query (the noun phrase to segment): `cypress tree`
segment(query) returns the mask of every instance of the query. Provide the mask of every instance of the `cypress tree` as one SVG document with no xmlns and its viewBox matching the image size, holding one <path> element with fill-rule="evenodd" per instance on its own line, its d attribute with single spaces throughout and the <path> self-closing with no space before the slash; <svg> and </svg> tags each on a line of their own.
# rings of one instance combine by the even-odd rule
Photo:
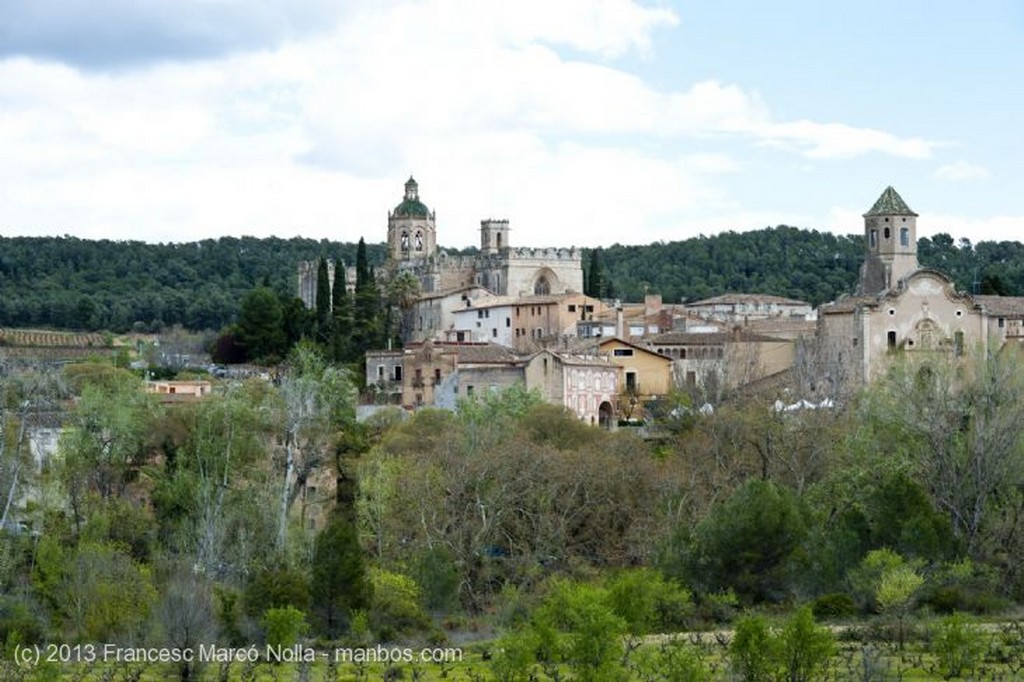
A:
<svg viewBox="0 0 1024 682">
<path fill-rule="evenodd" d="M 318 341 L 325 342 L 330 338 L 330 329 L 331 293 L 328 266 L 326 259 L 320 257 L 318 269 L 315 300 L 316 320 L 317 328 L 316 332 Z"/>
<path fill-rule="evenodd" d="M 601 299 L 605 292 L 604 275 L 602 269 L 600 258 L 600 249 L 594 249 L 591 253 L 589 268 L 589 275 L 587 279 L 588 289 L 585 289 L 585 293 L 590 296 Z"/>
<path fill-rule="evenodd" d="M 351 354 L 353 325 L 351 301 L 347 289 L 344 263 L 339 263 L 335 269 L 334 283 L 332 294 L 333 312 L 332 339 L 330 356 L 337 362 L 349 362 L 354 359 Z"/>
</svg>

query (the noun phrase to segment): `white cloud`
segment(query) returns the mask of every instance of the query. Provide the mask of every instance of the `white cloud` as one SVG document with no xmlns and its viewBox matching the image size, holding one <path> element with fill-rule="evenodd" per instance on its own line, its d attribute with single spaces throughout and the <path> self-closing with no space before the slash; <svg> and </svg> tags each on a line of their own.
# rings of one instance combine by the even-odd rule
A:
<svg viewBox="0 0 1024 682">
<path fill-rule="evenodd" d="M 108 73 L 85 72 L 22 58 L 0 61 L 0 171 L 0 225 L 26 233 L 75 233 L 81 236 L 186 241 L 227 233 L 382 240 L 387 209 L 397 203 L 408 172 L 420 178 L 425 200 L 438 211 L 443 245 L 475 244 L 481 217 L 509 217 L 515 244 L 589 244 L 683 238 L 685 229 L 745 229 L 801 219 L 746 211 L 714 184 L 715 177 L 744 170 L 735 159 L 735 143 L 776 145 L 811 158 L 843 158 L 870 153 L 925 159 L 935 143 L 842 124 L 776 120 L 761 96 L 734 85 L 707 79 L 681 91 L 660 91 L 606 61 L 627 53 L 651 52 L 653 34 L 679 21 L 671 12 L 625 0 L 568 0 L 553 4 L 430 0 L 418 3 L 360 3 L 336 30 L 257 52 Z M 566 45 L 582 55 L 568 60 L 555 49 Z M 727 151 L 699 151 L 719 142 L 732 144 Z"/>
<path fill-rule="evenodd" d="M 978 180 L 990 178 L 990 172 L 986 167 L 970 163 L 962 160 L 959 160 L 953 163 L 940 166 L 935 172 L 935 177 L 944 180 L 954 181 L 969 180 Z"/>
</svg>

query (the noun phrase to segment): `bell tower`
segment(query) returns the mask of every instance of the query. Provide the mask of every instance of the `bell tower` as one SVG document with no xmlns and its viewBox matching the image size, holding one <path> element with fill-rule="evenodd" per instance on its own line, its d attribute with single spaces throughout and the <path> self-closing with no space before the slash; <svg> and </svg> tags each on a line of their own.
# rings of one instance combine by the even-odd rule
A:
<svg viewBox="0 0 1024 682">
<path fill-rule="evenodd" d="M 406 183 L 403 201 L 388 213 L 388 250 L 389 258 L 395 261 L 406 261 L 428 258 L 436 253 L 436 236 L 435 213 L 431 211 L 419 200 L 418 184 L 411 175 Z"/>
<path fill-rule="evenodd" d="M 481 221 L 481 254 L 486 255 L 495 254 L 500 252 L 509 246 L 509 221 L 506 219 L 501 220 L 489 219 Z"/>
<path fill-rule="evenodd" d="M 897 286 L 899 280 L 920 267 L 917 260 L 916 219 L 918 215 L 909 208 L 893 187 L 888 186 L 869 211 L 864 214 L 865 224 L 865 260 L 861 269 L 860 294 L 878 294 Z"/>
</svg>

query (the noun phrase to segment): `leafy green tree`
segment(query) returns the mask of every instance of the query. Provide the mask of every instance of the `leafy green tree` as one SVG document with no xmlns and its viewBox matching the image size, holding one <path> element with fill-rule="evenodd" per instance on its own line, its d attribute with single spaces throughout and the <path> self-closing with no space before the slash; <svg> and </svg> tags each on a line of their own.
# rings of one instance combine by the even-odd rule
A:
<svg viewBox="0 0 1024 682">
<path fill-rule="evenodd" d="M 768 481 L 750 480 L 724 502 L 712 508 L 707 517 L 697 525 L 686 561 L 686 571 L 693 583 L 710 592 L 733 588 L 739 596 L 751 601 L 780 601 L 793 586 L 790 579 L 808 530 L 807 514 L 797 499 L 788 491 Z"/>
<path fill-rule="evenodd" d="M 1024 419 L 1024 378 L 1018 369 L 1022 358 L 1016 346 L 1008 346 L 999 353 L 980 351 L 965 364 L 956 358 L 908 358 L 868 391 L 870 426 L 908 448 L 914 476 L 925 482 L 936 507 L 951 518 L 953 528 L 972 557 L 982 558 L 995 549 L 991 546 L 1002 501 L 1013 499 L 1019 483 L 1024 480 L 1024 436 L 1018 426 Z"/>
<path fill-rule="evenodd" d="M 280 381 L 278 408 L 283 427 L 284 457 L 280 494 L 277 547 L 282 552 L 286 546 L 289 511 L 311 475 L 324 465 L 329 445 L 339 432 L 354 421 L 355 391 L 348 372 L 344 368 L 328 365 L 317 348 L 300 344 L 290 354 L 286 371 Z"/>
<path fill-rule="evenodd" d="M 249 292 L 242 301 L 238 323 L 238 340 L 244 348 L 248 359 L 252 361 L 269 360 L 280 357 L 285 352 L 286 338 L 283 324 L 284 320 L 278 296 L 270 288 L 260 287 Z"/>
<path fill-rule="evenodd" d="M 265 611 L 261 620 L 261 624 L 265 633 L 268 646 L 278 649 L 288 648 L 298 643 L 308 630 L 308 625 L 303 612 L 292 606 L 287 606 L 270 608 Z"/>
<path fill-rule="evenodd" d="M 371 591 L 372 597 L 369 610 L 370 624 L 379 637 L 385 641 L 391 641 L 397 637 L 427 632 L 431 625 L 429 617 L 423 609 L 421 588 L 410 576 L 374 567 L 370 572 Z"/>
<path fill-rule="evenodd" d="M 616 615 L 607 602 L 607 595 L 601 588 L 585 584 L 562 581 L 555 581 L 548 596 L 532 616 L 531 627 L 535 634 L 539 661 L 549 670 L 563 663 L 573 674 L 575 679 L 591 682 L 601 682 L 626 679 L 622 661 L 620 637 L 627 631 L 627 624 Z"/>
</svg>

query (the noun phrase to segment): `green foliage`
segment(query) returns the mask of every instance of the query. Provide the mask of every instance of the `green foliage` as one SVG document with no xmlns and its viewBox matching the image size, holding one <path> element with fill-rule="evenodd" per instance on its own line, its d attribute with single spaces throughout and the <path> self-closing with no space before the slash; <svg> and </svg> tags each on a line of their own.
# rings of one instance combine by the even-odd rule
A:
<svg viewBox="0 0 1024 682">
<path fill-rule="evenodd" d="M 250 580 L 245 589 L 244 596 L 245 612 L 254 618 L 269 609 L 290 606 L 294 607 L 303 612 L 308 612 L 311 604 L 311 598 L 308 578 L 303 572 L 285 567 L 275 567 L 258 571 Z"/>
<path fill-rule="evenodd" d="M 777 643 L 773 636 L 766 620 L 761 616 L 751 615 L 740 618 L 735 625 L 733 638 L 729 645 L 729 658 L 731 670 L 737 677 L 745 682 L 772 682 L 775 675 L 777 655 L 776 651 Z"/>
<path fill-rule="evenodd" d="M 308 631 L 308 626 L 304 613 L 294 607 L 290 606 L 270 608 L 265 611 L 261 619 L 261 625 L 265 633 L 267 644 L 273 647 L 287 648 L 299 642 Z"/>
<path fill-rule="evenodd" d="M 929 648 L 938 661 L 940 669 L 945 679 L 964 676 L 973 672 L 981 660 L 986 647 L 985 635 L 963 614 L 953 614 L 942 619 L 932 636 Z"/>
<path fill-rule="evenodd" d="M 818 618 L 842 618 L 854 615 L 856 612 L 856 605 L 853 599 L 849 594 L 843 593 L 832 593 L 818 596 L 812 604 L 812 611 L 814 616 Z"/>
<path fill-rule="evenodd" d="M 681 637 L 675 637 L 644 648 L 637 652 L 637 659 L 633 667 L 642 680 L 665 682 L 709 682 L 713 679 L 700 649 L 691 645 Z"/>
<path fill-rule="evenodd" d="M 775 680 L 785 680 L 789 682 L 806 682 L 821 678 L 821 673 L 836 650 L 835 638 L 827 628 L 816 626 L 810 606 L 804 606 L 793 613 L 784 624 L 781 631 L 773 632 L 763 616 L 746 616 L 737 621 L 734 636 L 729 648 L 730 667 L 739 678 L 748 682 L 771 682 Z"/>
<path fill-rule="evenodd" d="M 862 605 L 868 608 L 883 612 L 902 609 L 909 606 L 916 592 L 923 585 L 923 580 L 912 564 L 908 564 L 903 557 L 889 549 L 882 549 L 869 552 L 858 567 L 850 573 L 850 582 Z"/>
<path fill-rule="evenodd" d="M 335 513 L 316 539 L 313 556 L 311 588 L 314 610 L 318 616 L 322 630 L 326 635 L 334 637 L 345 629 L 354 610 L 366 608 L 371 602 L 371 588 L 355 527 L 351 521 Z"/>
<path fill-rule="evenodd" d="M 941 565 L 929 576 L 928 583 L 923 591 L 922 602 L 938 613 L 949 614 L 958 611 L 978 613 L 987 613 L 999 610 L 1006 606 L 1006 599 L 1001 593 L 1005 586 L 1001 584 L 999 571 L 993 566 L 972 561 L 966 558 Z"/>
<path fill-rule="evenodd" d="M 686 570 L 692 582 L 708 592 L 732 588 L 740 596 L 750 601 L 777 601 L 783 599 L 790 588 L 790 576 L 807 533 L 808 524 L 805 510 L 790 492 L 770 482 L 751 479 L 724 502 L 712 508 L 707 517 L 698 524 L 686 560 Z"/>
<path fill-rule="evenodd" d="M 778 636 L 778 644 L 776 650 L 780 659 L 784 677 L 789 682 L 808 682 L 819 679 L 829 659 L 836 651 L 835 639 L 830 630 L 816 625 L 810 607 L 804 606 L 796 611 L 787 621 Z"/>
<path fill-rule="evenodd" d="M 607 582 L 608 601 L 616 615 L 624 620 L 630 633 L 638 636 L 652 632 L 681 631 L 694 609 L 690 592 L 673 581 L 667 580 L 657 570 L 645 568 L 622 570 Z"/>
<path fill-rule="evenodd" d="M 237 327 L 238 341 L 244 349 L 246 358 L 251 361 L 272 361 L 281 357 L 286 351 L 287 339 L 284 330 L 284 317 L 278 297 L 270 288 L 260 287 L 249 292 L 242 300 Z"/>
<path fill-rule="evenodd" d="M 111 544 L 85 543 L 78 547 L 64 568 L 60 590 L 65 618 L 70 630 L 77 639 L 94 642 L 113 641 L 118 637 L 138 637 L 142 632 L 156 598 L 149 567 L 135 562 L 126 554 Z"/>
<path fill-rule="evenodd" d="M 446 612 L 456 607 L 460 577 L 451 554 L 445 547 L 431 547 L 418 555 L 413 563 L 414 578 L 422 588 L 424 606 L 432 612 Z"/>
<path fill-rule="evenodd" d="M 370 580 L 372 587 L 372 598 L 369 611 L 371 627 L 383 641 L 391 641 L 399 637 L 426 632 L 430 627 L 430 620 L 422 605 L 422 594 L 420 588 L 411 577 L 374 567 L 370 572 Z"/>
<path fill-rule="evenodd" d="M 608 602 L 607 593 L 599 587 L 559 580 L 554 582 L 547 597 L 533 615 L 531 625 L 537 643 L 538 659 L 542 664 L 552 665 L 565 664 L 578 680 L 589 682 L 609 682 L 626 678 L 626 673 L 622 666 L 622 651 L 621 636 L 627 629 L 627 623 L 615 614 Z"/>
<path fill-rule="evenodd" d="M 240 237 L 226 237 L 185 244 L 150 244 L 134 241 L 85 240 L 72 237 L 0 238 L 0 293 L 0 326 L 105 329 L 120 333 L 130 331 L 155 332 L 178 323 L 189 330 L 220 330 L 237 318 L 240 300 L 256 285 L 267 280 L 276 294 L 294 298 L 297 263 L 321 257 L 353 263 L 357 245 L 300 238 L 291 239 Z M 368 262 L 379 263 L 385 256 L 384 244 L 367 245 Z"/>
</svg>

